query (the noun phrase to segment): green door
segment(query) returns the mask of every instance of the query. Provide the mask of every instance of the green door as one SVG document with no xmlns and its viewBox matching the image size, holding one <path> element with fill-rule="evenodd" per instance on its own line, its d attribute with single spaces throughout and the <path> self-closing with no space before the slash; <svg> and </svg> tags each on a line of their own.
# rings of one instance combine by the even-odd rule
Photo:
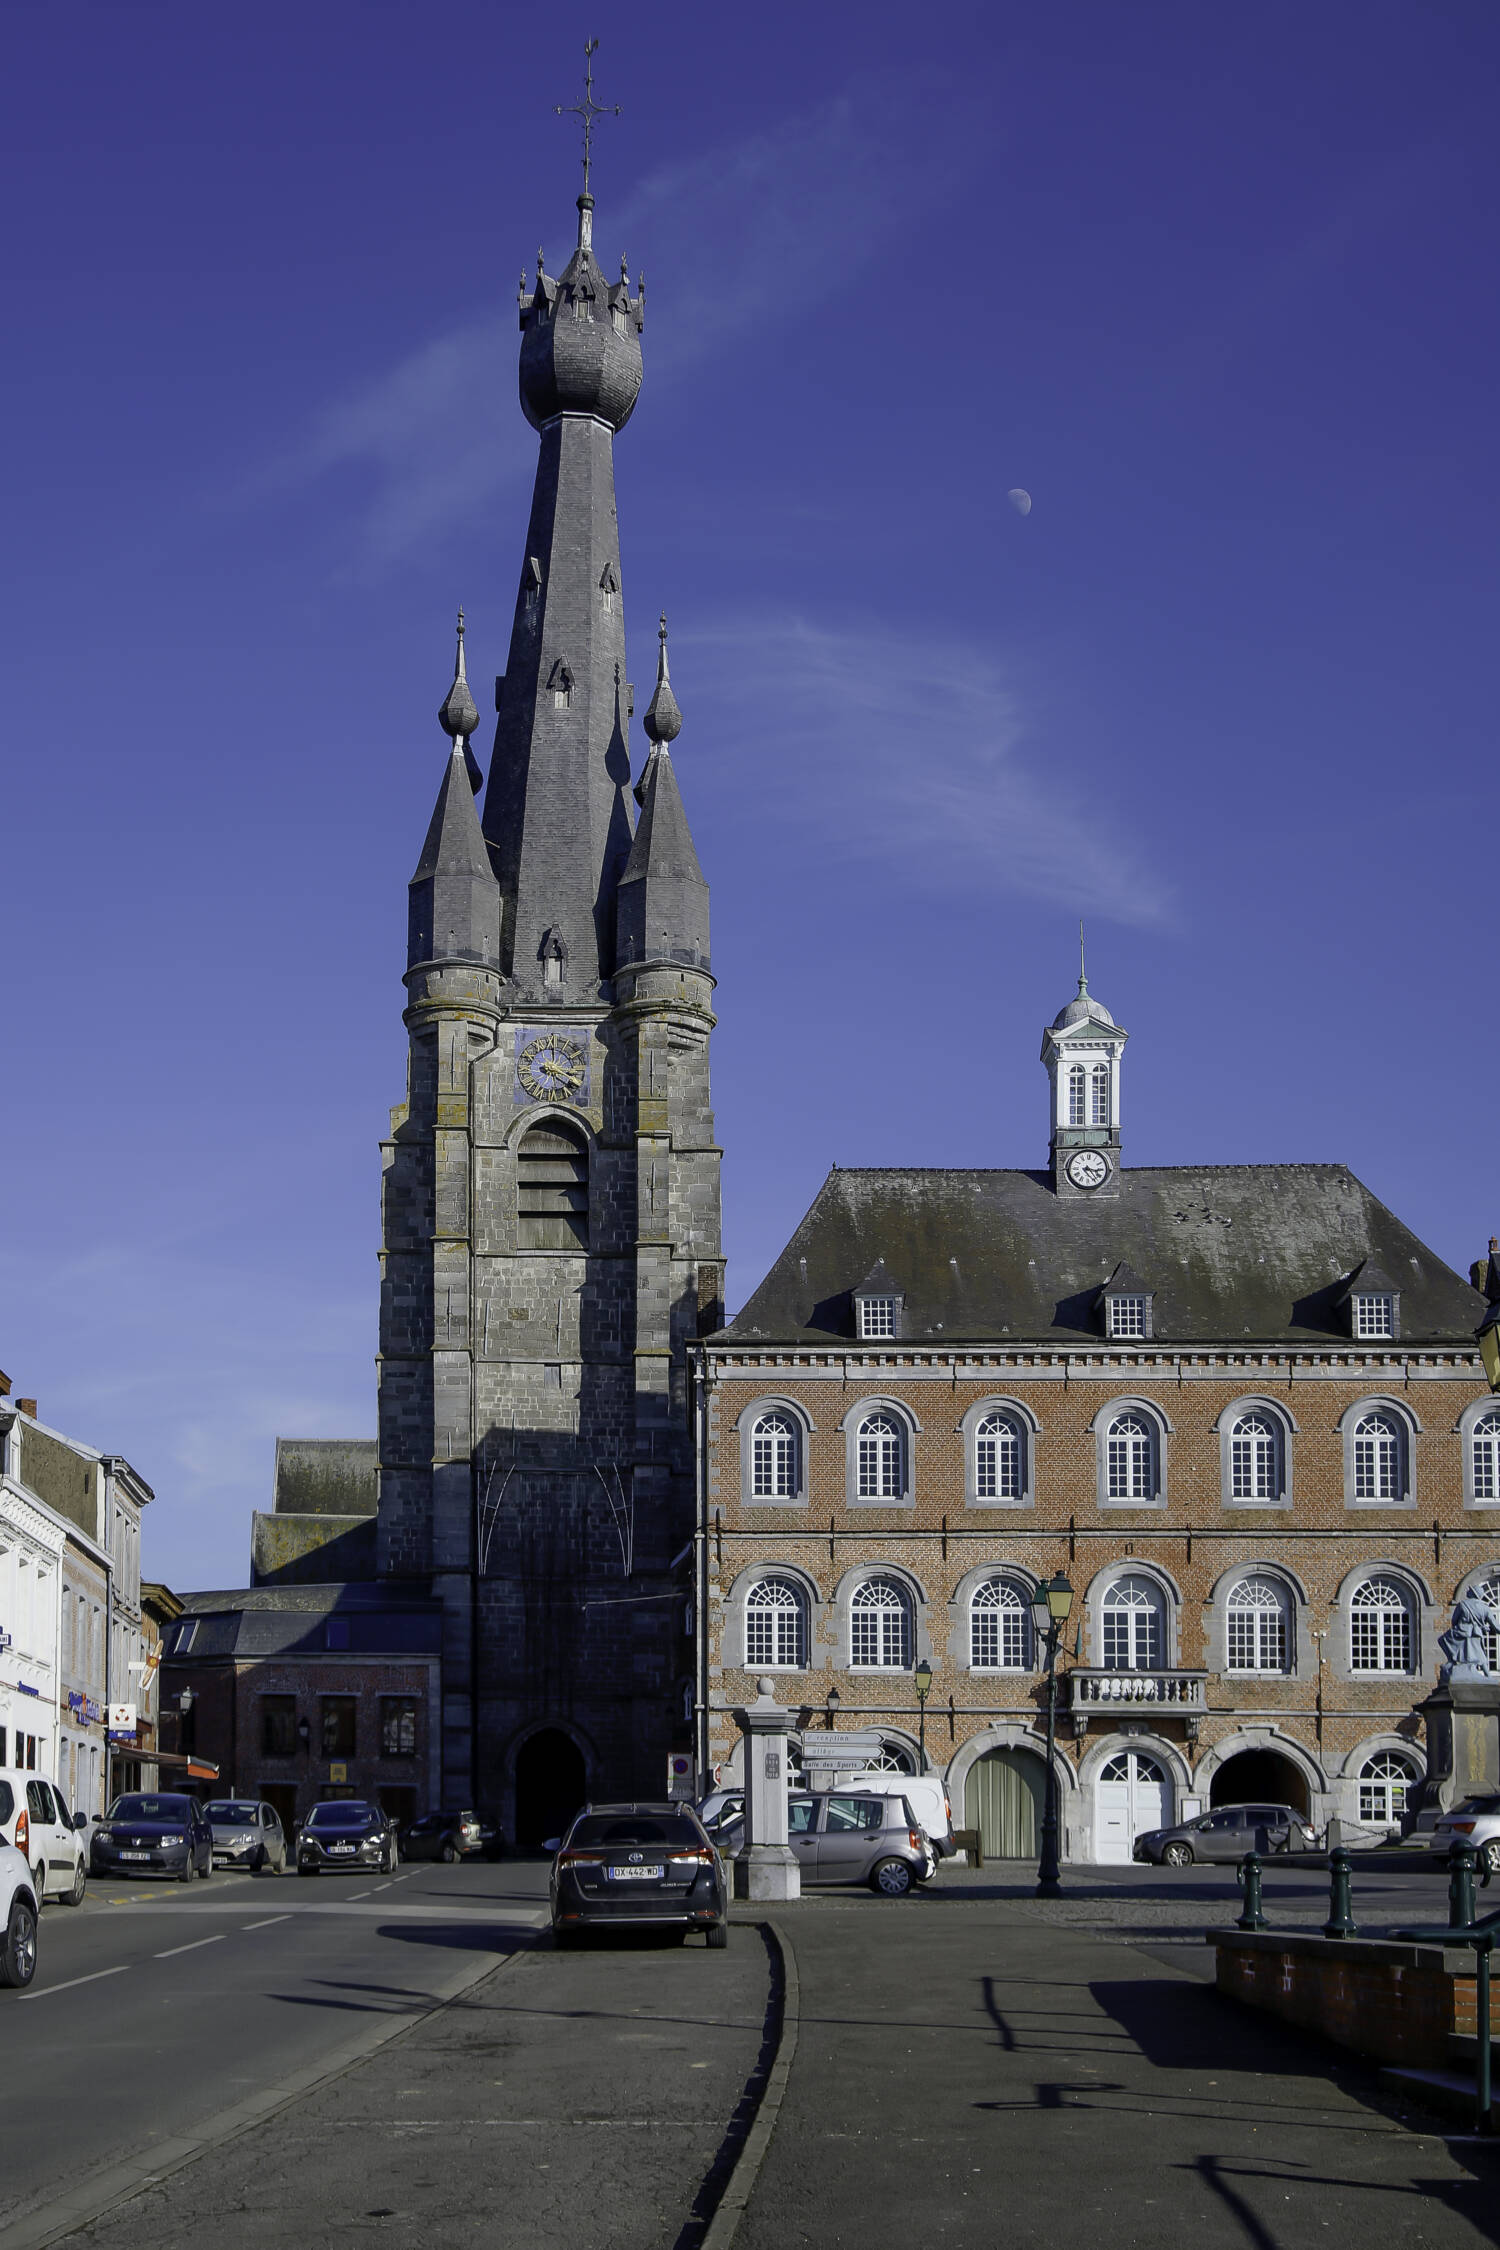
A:
<svg viewBox="0 0 1500 2250">
<path fill-rule="evenodd" d="M 965 1786 L 965 1826 L 979 1830 L 984 1857 L 1028 1859 L 1037 1856 L 1045 1786 L 1044 1764 L 1040 1758 L 1026 1750 L 996 1749 L 984 1753 L 969 1770 Z"/>
</svg>

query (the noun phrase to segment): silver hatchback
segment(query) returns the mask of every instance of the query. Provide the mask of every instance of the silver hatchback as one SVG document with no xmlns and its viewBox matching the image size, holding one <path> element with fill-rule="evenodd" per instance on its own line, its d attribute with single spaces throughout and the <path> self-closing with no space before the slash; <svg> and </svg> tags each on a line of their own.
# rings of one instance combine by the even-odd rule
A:
<svg viewBox="0 0 1500 2250">
<path fill-rule="evenodd" d="M 929 1842 L 905 1797 L 847 1791 L 791 1796 L 788 1802 L 789 1842 L 800 1868 L 802 1886 L 864 1882 L 881 1896 L 902 1897 L 927 1878 L 933 1864 Z M 717 1831 L 720 1848 L 726 1858 L 735 1856 L 745 1842 L 743 1816 Z"/>
</svg>

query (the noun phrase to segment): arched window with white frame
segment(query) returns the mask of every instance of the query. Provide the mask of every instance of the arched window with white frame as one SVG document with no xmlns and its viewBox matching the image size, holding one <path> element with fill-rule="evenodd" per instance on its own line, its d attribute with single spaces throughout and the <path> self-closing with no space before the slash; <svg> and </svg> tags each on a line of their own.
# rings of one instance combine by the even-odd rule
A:
<svg viewBox="0 0 1500 2250">
<path fill-rule="evenodd" d="M 984 1579 L 975 1589 L 970 1599 L 970 1660 L 972 1669 L 1020 1672 L 1031 1668 L 1031 1639 L 1029 1606 L 1017 1585 L 1001 1575 Z"/>
<path fill-rule="evenodd" d="M 1500 1412 L 1491 1410 L 1479 1418 L 1473 1425 L 1470 1436 L 1471 1452 L 1472 1496 L 1475 1502 L 1500 1502 Z"/>
<path fill-rule="evenodd" d="M 1404 1498 L 1402 1473 L 1402 1431 L 1395 1415 L 1387 1411 L 1376 1411 L 1363 1415 L 1355 1427 L 1353 1443 L 1354 1497 L 1357 1502 L 1397 1502 Z"/>
<path fill-rule="evenodd" d="M 1290 1605 L 1284 1585 L 1267 1573 L 1251 1573 L 1239 1579 L 1230 1591 L 1226 1604 L 1226 1669 L 1230 1672 L 1256 1674 L 1284 1674 L 1289 1671 Z"/>
<path fill-rule="evenodd" d="M 857 1437 L 857 1491 L 860 1499 L 904 1499 L 906 1490 L 905 1461 L 906 1432 L 897 1416 L 888 1410 L 880 1410 L 866 1416 L 860 1424 Z"/>
<path fill-rule="evenodd" d="M 1156 1457 L 1157 1431 L 1146 1414 L 1133 1408 L 1114 1417 L 1107 1430 L 1105 1445 L 1105 1489 L 1108 1500 L 1153 1501 L 1157 1493 Z"/>
<path fill-rule="evenodd" d="M 1281 1497 L 1281 1430 L 1271 1415 L 1262 1409 L 1241 1415 L 1233 1425 L 1230 1438 L 1230 1497 L 1235 1500 L 1272 1501 Z"/>
<path fill-rule="evenodd" d="M 799 1431 L 794 1419 L 785 1411 L 773 1410 L 759 1415 L 751 1432 L 751 1498 L 785 1499 L 798 1497 L 800 1486 Z"/>
<path fill-rule="evenodd" d="M 1126 1574 L 1114 1580 L 1106 1590 L 1100 1607 L 1102 1667 L 1115 1671 L 1148 1671 L 1160 1669 L 1165 1661 L 1164 1596 L 1156 1582 L 1142 1574 Z"/>
<path fill-rule="evenodd" d="M 1024 1495 L 1024 1437 L 1021 1427 L 1012 1416 L 996 1411 L 985 1414 L 978 1424 L 975 1436 L 975 1495 L 982 1500 L 1020 1502 Z"/>
<path fill-rule="evenodd" d="M 1371 1826 L 1393 1828 L 1400 1824 L 1406 1811 L 1407 1796 L 1417 1777 L 1413 1766 L 1393 1751 L 1383 1751 L 1373 1754 L 1360 1768 L 1358 1778 L 1360 1822 Z"/>
<path fill-rule="evenodd" d="M 772 1576 L 758 1580 L 747 1593 L 745 1604 L 745 1660 L 747 1668 L 802 1669 L 807 1665 L 807 1611 L 802 1589 L 790 1579 Z"/>
<path fill-rule="evenodd" d="M 1108 1063 L 1099 1062 L 1092 1067 L 1090 1082 L 1091 1101 L 1090 1106 L 1090 1124 L 1096 1127 L 1110 1125 L 1110 1072 Z"/>
<path fill-rule="evenodd" d="M 1392 1576 L 1377 1574 L 1365 1579 L 1354 1591 L 1350 1600 L 1350 1668 L 1355 1673 L 1409 1674 L 1412 1669 L 1413 1630 L 1411 1597 L 1402 1583 Z"/>
<path fill-rule="evenodd" d="M 897 1579 L 879 1573 L 863 1580 L 855 1589 L 851 1601 L 851 1663 L 855 1668 L 903 1670 L 912 1666 L 912 1608 L 907 1590 Z"/>
</svg>

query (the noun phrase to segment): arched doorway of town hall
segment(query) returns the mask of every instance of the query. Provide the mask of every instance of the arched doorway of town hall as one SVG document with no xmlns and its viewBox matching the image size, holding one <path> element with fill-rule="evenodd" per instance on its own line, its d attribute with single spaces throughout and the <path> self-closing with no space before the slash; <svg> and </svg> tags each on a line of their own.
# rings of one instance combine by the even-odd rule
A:
<svg viewBox="0 0 1500 2250">
<path fill-rule="evenodd" d="M 1135 1837 L 1170 1823 L 1172 1815 L 1172 1792 L 1169 1778 L 1155 1758 L 1133 1750 L 1116 1753 L 1103 1764 L 1095 1784 L 1095 1861 L 1100 1864 L 1129 1864 Z"/>
<path fill-rule="evenodd" d="M 1299 1766 L 1284 1755 L 1268 1749 L 1249 1749 L 1231 1756 L 1213 1774 L 1210 1790 L 1210 1805 L 1216 1807 L 1253 1803 L 1285 1804 L 1306 1816 L 1309 1810 L 1307 1784 Z"/>
<path fill-rule="evenodd" d="M 965 1783 L 964 1825 L 979 1831 L 984 1858 L 1034 1859 L 1038 1852 L 1045 1793 L 1045 1768 L 1041 1758 L 1024 1749 L 994 1748 L 983 1753 L 969 1770 Z"/>
<path fill-rule="evenodd" d="M 550 1838 L 560 1835 L 584 1802 L 587 1794 L 586 1771 L 583 1756 L 573 1739 L 559 1729 L 547 1728 L 532 1735 L 522 1744 L 516 1760 L 516 1843 L 523 1848 L 538 1848 Z"/>
</svg>

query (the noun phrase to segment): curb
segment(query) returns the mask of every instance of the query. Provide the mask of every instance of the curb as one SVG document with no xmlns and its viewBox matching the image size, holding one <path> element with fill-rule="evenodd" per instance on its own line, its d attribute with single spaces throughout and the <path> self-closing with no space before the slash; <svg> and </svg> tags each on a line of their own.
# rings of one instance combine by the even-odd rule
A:
<svg viewBox="0 0 1500 2250">
<path fill-rule="evenodd" d="M 704 2237 L 699 2250 L 729 2250 L 752 2195 L 774 2133 L 796 2051 L 800 2022 L 800 1985 L 795 1956 L 788 1935 L 776 1921 L 767 1919 L 759 1923 L 775 1944 L 782 1968 L 782 1992 L 776 2051 L 753 2123 Z"/>
</svg>

